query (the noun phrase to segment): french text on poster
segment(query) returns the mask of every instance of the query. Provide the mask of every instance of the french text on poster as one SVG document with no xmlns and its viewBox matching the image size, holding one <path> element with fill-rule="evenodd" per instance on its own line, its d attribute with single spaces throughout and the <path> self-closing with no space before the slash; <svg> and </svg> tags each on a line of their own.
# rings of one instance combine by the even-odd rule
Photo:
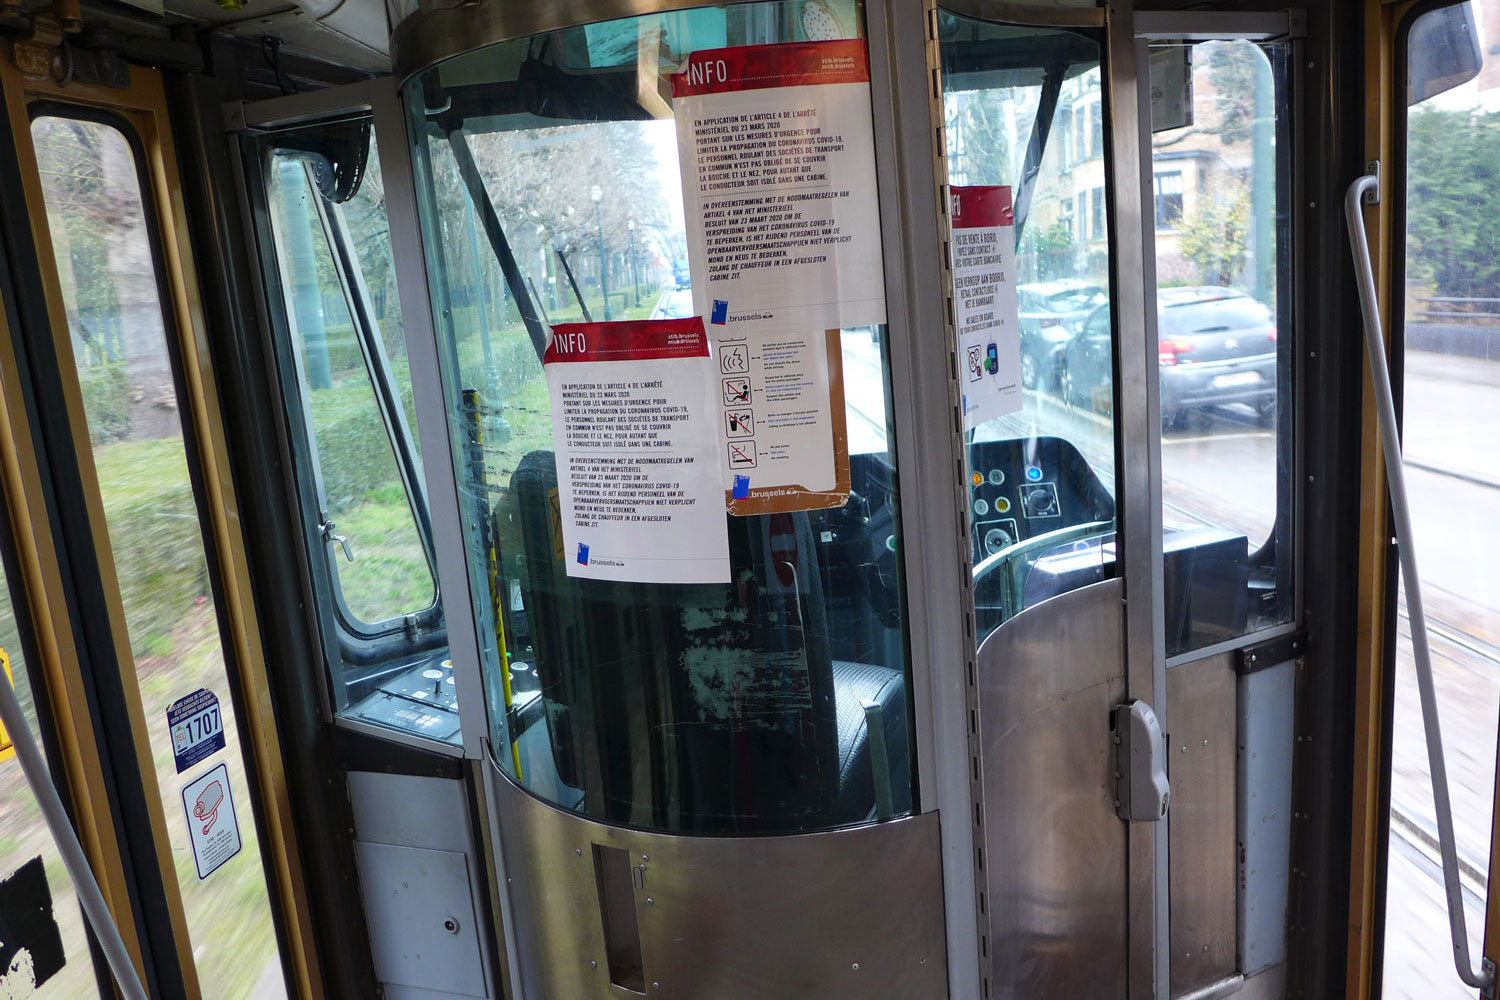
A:
<svg viewBox="0 0 1500 1000">
<path fill-rule="evenodd" d="M 631 582 L 680 583 L 728 582 L 730 576 L 727 529 L 721 492 L 723 460 L 719 454 L 720 386 L 702 319 L 683 319 L 557 325 L 544 357 L 551 407 L 565 562 L 569 576 Z"/>
<path fill-rule="evenodd" d="M 1014 235 L 1011 190 L 1008 186 L 954 186 L 951 190 L 953 310 L 958 343 L 965 425 L 969 429 L 994 418 L 1021 409 L 1023 402 L 1017 293 L 1014 282 Z"/>
<path fill-rule="evenodd" d="M 240 852 L 242 843 L 226 764 L 221 763 L 183 787 L 182 797 L 198 879 L 203 880 Z"/>
<path fill-rule="evenodd" d="M 886 319 L 867 50 L 864 39 L 732 47 L 694 52 L 672 82 L 695 310 L 738 336 L 881 324 Z"/>
<path fill-rule="evenodd" d="M 725 499 L 729 513 L 741 516 L 843 506 L 850 492 L 849 451 L 845 418 L 840 331 L 831 330 L 721 339 L 716 344 L 722 412 Z"/>
</svg>

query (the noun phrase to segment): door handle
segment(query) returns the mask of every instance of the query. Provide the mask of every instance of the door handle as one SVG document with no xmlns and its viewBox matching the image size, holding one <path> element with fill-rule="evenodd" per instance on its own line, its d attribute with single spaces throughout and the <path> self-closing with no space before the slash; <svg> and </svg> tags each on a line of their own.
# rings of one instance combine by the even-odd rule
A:
<svg viewBox="0 0 1500 1000">
<path fill-rule="evenodd" d="M 322 523 L 320 530 L 326 543 L 341 547 L 346 560 L 350 563 L 354 562 L 354 556 L 346 535 L 336 533 L 334 521 L 329 520 Z"/>
<path fill-rule="evenodd" d="M 1111 720 L 1112 736 L 1116 751 L 1115 774 L 1116 789 L 1115 804 L 1118 815 L 1127 822 L 1158 822 L 1167 816 L 1170 803 L 1170 787 L 1165 765 L 1165 737 L 1156 714 L 1146 702 L 1137 700 L 1113 707 Z"/>
<path fill-rule="evenodd" d="M 1457 855 L 1451 801 L 1435 693 L 1427 628 L 1416 561 L 1400 441 L 1377 301 L 1376 288 L 1361 203 L 1378 204 L 1380 183 L 1379 162 L 1370 162 L 1368 173 L 1352 182 L 1345 195 L 1344 210 L 1363 319 L 1364 342 L 1370 366 L 1391 509 L 1398 546 L 1400 574 L 1405 587 L 1413 652 L 1433 793 L 1456 972 L 1466 985 L 1479 989 L 1485 998 L 1495 997 L 1496 963 L 1483 955 L 1477 972 L 1472 967 Z"/>
</svg>

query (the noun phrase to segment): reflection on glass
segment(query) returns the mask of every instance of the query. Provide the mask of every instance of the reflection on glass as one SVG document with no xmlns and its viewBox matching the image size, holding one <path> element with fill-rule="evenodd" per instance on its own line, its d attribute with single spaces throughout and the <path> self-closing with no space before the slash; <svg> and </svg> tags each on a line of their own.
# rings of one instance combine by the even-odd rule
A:
<svg viewBox="0 0 1500 1000">
<path fill-rule="evenodd" d="M 1500 251 L 1493 224 L 1500 201 L 1493 179 L 1500 157 L 1500 2 L 1486 0 L 1422 13 L 1411 22 L 1407 51 L 1409 96 L 1404 171 L 1406 205 L 1404 313 L 1397 328 L 1404 336 L 1401 412 L 1405 471 L 1451 789 L 1471 954 L 1481 954 L 1495 784 L 1496 720 L 1500 713 L 1500 532 L 1500 456 L 1493 444 L 1500 439 Z M 1404 596 L 1398 597 L 1383 982 L 1386 997 L 1425 1000 L 1472 997 L 1455 972 L 1441 877 L 1432 844 L 1436 825 Z"/>
<path fill-rule="evenodd" d="M 556 479 L 547 387 L 538 358 L 550 323 L 692 314 L 676 133 L 665 81 L 697 49 L 859 34 L 859 19 L 799 17 L 793 4 L 763 3 L 630 18 L 498 45 L 442 63 L 407 84 L 432 293 L 438 322 L 453 440 L 464 443 L 458 459 L 493 741 L 500 765 L 529 789 L 567 808 L 615 823 L 703 833 L 779 833 L 855 823 L 911 810 L 911 773 L 896 465 L 888 435 L 888 364 L 882 328 L 842 331 L 853 492 L 844 508 L 727 519 L 735 584 L 714 586 L 613 584 L 568 578 L 554 540 Z M 876 797 L 888 778 L 890 802 Z"/>
<path fill-rule="evenodd" d="M 32 861 L 41 862 L 52 903 L 51 917 L 63 943 L 62 969 L 49 969 L 45 953 L 41 963 L 24 947 L 0 968 L 0 995 L 52 1000 L 99 996 L 95 970 L 91 959 L 84 920 L 69 877 L 17 758 L 0 761 L 0 880 L 8 879 Z M 34 737 L 39 735 L 39 725 L 30 680 L 22 654 L 17 623 L 4 570 L 0 566 L 0 646 L 10 657 L 15 690 Z M 38 923 L 32 925 L 39 939 L 50 929 Z M 60 775 L 54 777 L 65 787 Z"/>
<path fill-rule="evenodd" d="M 1291 612 L 1289 402 L 1291 344 L 1287 305 L 1281 293 L 1278 245 L 1284 240 L 1278 153 L 1280 51 L 1241 40 L 1153 46 L 1152 67 L 1165 95 L 1152 106 L 1156 247 L 1159 386 L 1163 429 L 1162 469 L 1167 655 L 1177 655 L 1289 620 Z"/>
<path fill-rule="evenodd" d="M 1099 44 L 1094 33 L 997 25 L 943 12 L 939 21 L 949 182 L 954 185 L 1009 185 L 1014 206 L 1023 409 L 977 426 L 968 436 L 967 451 L 978 642 L 1016 613 L 1043 600 L 1114 575 L 1114 342 L 1108 293 L 1109 275 Z"/>
<path fill-rule="evenodd" d="M 285 989 L 245 774 L 186 451 L 135 156 L 122 133 L 107 124 L 54 117 L 38 117 L 32 128 L 82 399 L 147 730 L 159 790 L 200 980 L 224 998 L 283 996 Z M 228 764 L 243 849 L 206 880 L 198 880 L 180 790 L 219 762 Z M 168 705 L 202 688 L 214 693 L 221 707 L 227 748 L 178 775 L 166 719 Z"/>
</svg>

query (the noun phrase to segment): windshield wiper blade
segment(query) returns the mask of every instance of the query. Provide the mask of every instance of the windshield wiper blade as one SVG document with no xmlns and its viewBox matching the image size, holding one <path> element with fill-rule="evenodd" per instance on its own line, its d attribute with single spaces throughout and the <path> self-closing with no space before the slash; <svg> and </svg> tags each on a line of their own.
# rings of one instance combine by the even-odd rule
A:
<svg viewBox="0 0 1500 1000">
<path fill-rule="evenodd" d="M 454 129 L 447 136 L 459 173 L 497 259 L 507 286 L 517 306 L 539 361 L 543 360 L 548 340 L 547 330 L 538 313 L 481 177 L 462 129 Z"/>
</svg>

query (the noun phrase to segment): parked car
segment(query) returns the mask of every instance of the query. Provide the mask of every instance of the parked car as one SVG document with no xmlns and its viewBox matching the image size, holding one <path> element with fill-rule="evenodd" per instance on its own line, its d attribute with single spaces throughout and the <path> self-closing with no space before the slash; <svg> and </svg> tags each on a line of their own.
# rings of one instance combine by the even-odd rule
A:
<svg viewBox="0 0 1500 1000">
<path fill-rule="evenodd" d="M 1017 287 L 1020 332 L 1021 378 L 1024 389 L 1046 390 L 1057 386 L 1062 348 L 1078 330 L 1091 311 L 1108 299 L 1105 289 L 1077 279 L 1022 284 Z"/>
<path fill-rule="evenodd" d="M 649 317 L 651 320 L 689 317 L 695 315 L 691 290 L 687 288 L 666 290 L 661 296 L 655 308 Z"/>
<path fill-rule="evenodd" d="M 1158 294 L 1158 352 L 1161 406 L 1164 426 L 1180 426 L 1191 413 L 1211 407 L 1239 403 L 1251 407 L 1264 425 L 1275 420 L 1277 375 L 1276 326 L 1269 308 L 1240 291 L 1212 286 L 1162 289 Z M 1111 322 L 1107 304 L 1096 308 L 1062 350 L 1060 370 L 1061 394 L 1067 403 L 1098 409 L 1101 389 L 1108 390 L 1112 376 Z"/>
</svg>

